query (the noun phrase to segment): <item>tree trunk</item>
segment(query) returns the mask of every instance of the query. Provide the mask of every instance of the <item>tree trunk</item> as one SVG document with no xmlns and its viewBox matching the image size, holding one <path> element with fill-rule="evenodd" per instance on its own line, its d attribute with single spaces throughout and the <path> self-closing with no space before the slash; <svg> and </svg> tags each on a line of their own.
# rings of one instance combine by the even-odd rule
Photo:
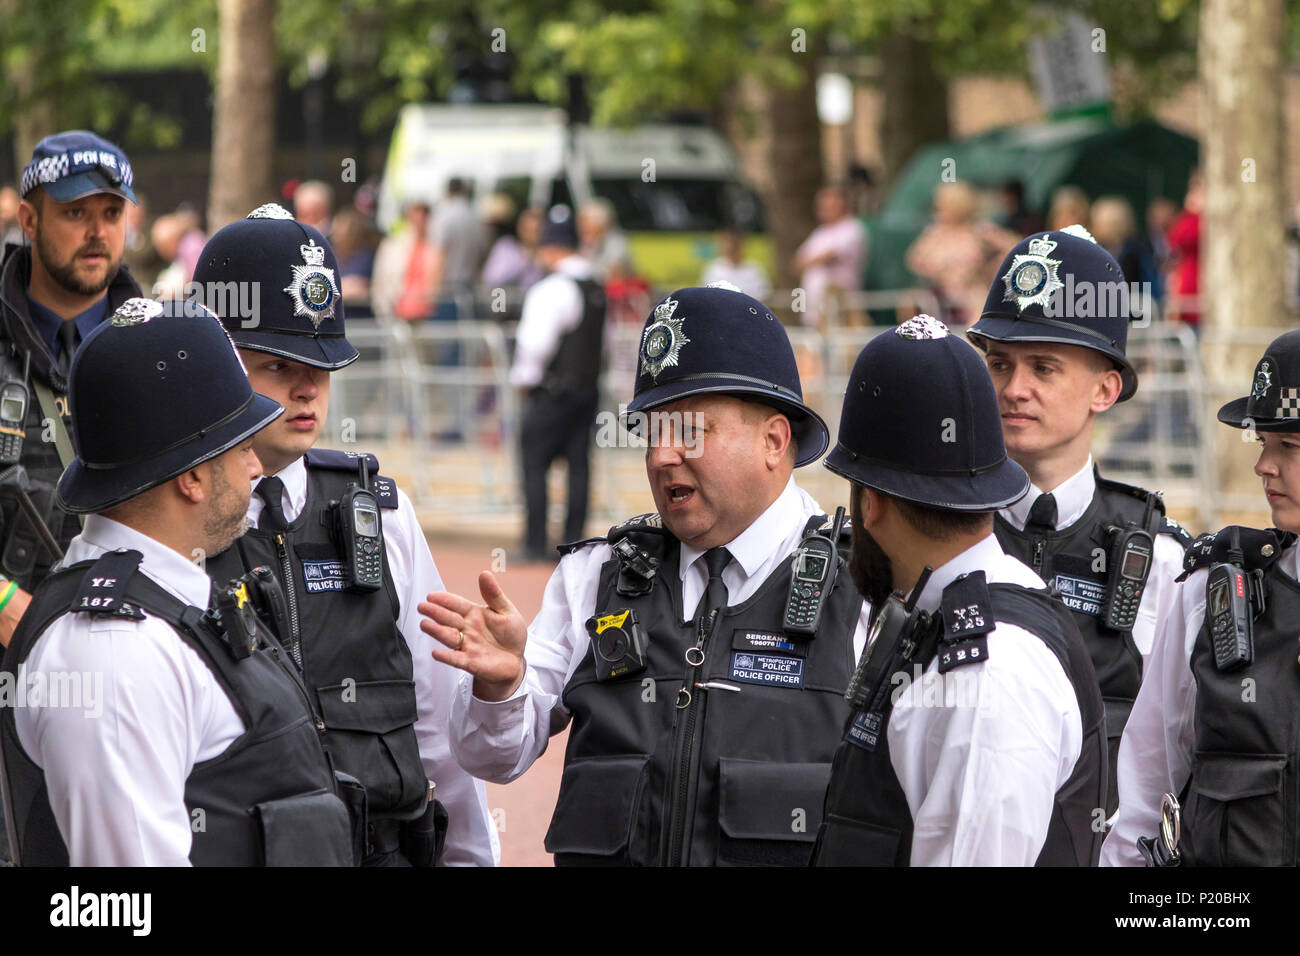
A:
<svg viewBox="0 0 1300 956">
<path fill-rule="evenodd" d="M 20 177 L 37 143 L 46 136 L 59 132 L 56 126 L 58 115 L 57 105 L 53 96 L 43 96 L 37 99 L 30 99 L 35 83 L 39 60 L 34 49 L 29 48 L 23 60 L 14 59 L 6 73 L 5 80 L 12 91 L 14 100 L 25 104 L 14 118 L 14 140 L 13 144 L 16 179 Z M 19 0 L 0 0 L 0 23 L 17 16 Z"/>
<path fill-rule="evenodd" d="M 258 205 L 276 199 L 272 178 L 273 155 L 275 144 L 275 103 L 276 87 L 274 23 L 276 0 L 220 0 L 220 56 L 216 83 L 210 195 L 208 211 L 208 227 L 210 234 L 231 221 L 242 218 Z"/>
<path fill-rule="evenodd" d="M 1215 415 L 1221 403 L 1249 392 L 1255 367 L 1270 340 L 1286 328 L 1283 257 L 1285 200 L 1283 88 L 1284 13 L 1282 0 L 1201 0 L 1199 66 L 1205 106 L 1202 157 L 1206 193 L 1201 242 L 1202 356 L 1209 384 L 1205 441 L 1213 450 L 1222 507 L 1216 519 L 1266 521 L 1267 507 L 1252 469 L 1257 452 L 1252 435 L 1218 425 Z"/>
<path fill-rule="evenodd" d="M 821 132 L 816 103 L 817 47 L 810 38 L 807 52 L 792 52 L 787 50 L 783 53 L 799 72 L 799 82 L 794 87 L 775 82 L 768 84 L 772 189 L 766 200 L 766 227 L 772 238 L 774 263 L 778 288 L 790 289 L 797 285 L 798 277 L 793 268 L 793 258 L 798 247 L 815 226 L 814 199 L 823 177 Z"/>
<path fill-rule="evenodd" d="M 886 194 L 913 154 L 923 145 L 950 138 L 947 80 L 935 68 L 932 43 L 917 36 L 900 26 L 900 30 L 880 39 L 882 106 L 880 137 L 883 166 L 881 192 Z"/>
</svg>

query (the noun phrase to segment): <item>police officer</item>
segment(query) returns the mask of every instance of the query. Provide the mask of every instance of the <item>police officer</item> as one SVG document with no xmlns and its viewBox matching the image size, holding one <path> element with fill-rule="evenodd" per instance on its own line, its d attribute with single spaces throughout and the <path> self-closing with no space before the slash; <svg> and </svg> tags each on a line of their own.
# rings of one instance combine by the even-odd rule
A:
<svg viewBox="0 0 1300 956">
<path fill-rule="evenodd" d="M 1102 703 L 1086 649 L 1068 613 L 1027 566 L 1002 551 L 993 532 L 993 513 L 1024 496 L 1030 479 L 1004 452 L 996 397 L 976 352 L 930 316 L 919 316 L 872 340 L 860 353 L 848 383 L 837 445 L 824 464 L 852 482 L 852 578 L 873 605 L 872 637 L 849 690 L 854 709 L 835 757 L 815 860 L 823 865 L 1094 865 L 1101 836 L 1092 825 L 1106 785 Z"/>
<path fill-rule="evenodd" d="M 334 792 L 334 777 L 309 721 L 304 690 L 274 639 L 256 630 L 256 620 L 235 613 L 247 590 L 215 620 L 209 579 L 192 559 L 197 551 L 223 549 L 242 531 L 251 479 L 261 472 L 250 438 L 284 412 L 278 404 L 252 391 L 232 345 L 213 316 L 194 307 L 180 316 L 147 299 L 130 299 L 88 336 L 70 370 L 75 458 L 58 483 L 59 503 L 71 513 L 88 515 L 84 529 L 69 545 L 66 565 L 41 584 L 4 657 L 4 679 L 19 697 L 0 712 L 5 802 L 16 860 L 27 865 L 161 865 L 352 864 L 353 844 L 347 809 Z"/>
<path fill-rule="evenodd" d="M 217 232 L 205 246 L 195 273 L 195 288 L 213 304 L 224 294 L 227 307 L 218 313 L 238 347 L 254 388 L 286 406 L 286 416 L 258 435 L 254 443 L 265 473 L 248 505 L 249 531 L 224 553 L 207 560 L 214 581 L 225 581 L 261 564 L 273 568 L 288 598 L 281 639 L 306 680 L 324 745 L 338 768 L 359 779 L 366 790 L 371 827 L 366 865 L 430 865 L 440 810 L 430 790 L 451 816 L 444 863 L 494 866 L 499 852 L 483 784 L 462 771 L 451 756 L 445 728 L 456 673 L 431 659 L 433 644 L 420 630 L 417 603 L 442 583 L 409 498 L 380 474 L 374 456 L 313 449 L 327 422 L 330 373 L 358 359 L 357 350 L 346 340 L 334 253 L 323 236 L 276 205 L 267 205 Z M 365 461 L 367 491 L 360 489 L 359 461 Z"/>
<path fill-rule="evenodd" d="M 125 301 L 143 293 L 122 262 L 125 245 L 125 202 L 135 202 L 132 167 L 121 149 L 92 133 L 78 130 L 48 136 L 37 144 L 20 180 L 19 223 L 31 246 L 6 246 L 0 266 L 0 364 L 0 472 L 15 463 L 22 464 L 29 482 L 28 493 L 62 549 L 80 529 L 77 520 L 54 506 L 54 485 L 73 454 L 66 430 L 68 368 L 76 344 Z M 8 641 L 34 589 L 56 561 L 11 493 L 0 500 L 0 589 L 12 580 L 19 585 L 0 607 L 0 645 Z M 49 441 L 44 421 L 53 423 L 55 441 Z"/>
<path fill-rule="evenodd" d="M 1186 553 L 1184 579 L 1173 612 L 1162 620 L 1150 666 L 1123 737 L 1119 758 L 1120 819 L 1105 840 L 1102 865 L 1141 865 L 1147 861 L 1137 842 L 1159 834 L 1164 793 L 1172 794 L 1183 806 L 1178 857 L 1186 866 L 1295 866 L 1300 860 L 1294 805 L 1300 756 L 1294 728 L 1300 701 L 1297 634 L 1300 630 L 1300 571 L 1295 533 L 1300 532 L 1300 332 L 1288 332 L 1274 340 L 1256 366 L 1249 395 L 1223 405 L 1217 418 L 1261 445 L 1254 471 L 1261 479 L 1274 528 L 1265 531 L 1235 527 L 1199 536 Z M 1157 855 L 1156 862 L 1166 865 L 1173 859 Z"/>
<path fill-rule="evenodd" d="M 1128 290 L 1117 262 L 1080 226 L 1028 236 L 1007 255 L 989 292 L 981 318 L 966 334 L 983 353 L 997 391 L 1007 452 L 1031 477 L 1030 493 L 998 514 L 994 525 L 1000 544 L 1057 589 L 1074 616 L 1090 653 L 1106 706 L 1110 782 L 1105 807 L 1112 819 L 1117 805 L 1115 763 L 1121 734 L 1142 679 L 1143 659 L 1151 653 L 1156 622 L 1174 609 L 1174 580 L 1180 571 L 1187 534 L 1164 515 L 1164 505 L 1158 494 L 1103 478 L 1093 462 L 1091 450 L 1095 417 L 1137 392 L 1138 378 L 1125 353 L 1129 319 Z"/>
<path fill-rule="evenodd" d="M 564 457 L 567 467 L 568 492 L 565 525 L 565 541 L 581 539 L 586 521 L 589 491 L 589 450 L 596 416 L 607 303 L 603 286 L 593 276 L 593 265 L 578 253 L 578 235 L 568 206 L 556 206 L 550 211 L 542 232 L 536 257 L 549 274 L 530 288 L 524 300 L 510 382 L 525 391 L 520 437 L 526 517 L 524 556 L 527 560 L 547 560 L 547 476 L 554 459 Z"/>
<path fill-rule="evenodd" d="M 784 329 L 768 308 L 733 287 L 681 288 L 656 305 L 645 323 L 627 425 L 648 440 L 645 469 L 657 512 L 627 519 L 604 536 L 567 545 L 529 628 L 489 571 L 478 579 L 485 606 L 442 592 L 421 606 L 427 631 L 444 644 L 435 657 L 466 670 L 452 712 L 453 746 L 463 767 L 487 779 L 505 783 L 522 774 L 545 749 L 549 735 L 573 718 L 558 801 L 545 843 L 557 862 L 616 865 L 807 864 L 818 823 L 834 744 L 847 712 L 842 694 L 865 635 L 862 601 L 834 554 L 847 542 L 792 477 L 793 469 L 818 460 L 829 442 L 825 424 L 803 401 L 795 359 Z"/>
</svg>

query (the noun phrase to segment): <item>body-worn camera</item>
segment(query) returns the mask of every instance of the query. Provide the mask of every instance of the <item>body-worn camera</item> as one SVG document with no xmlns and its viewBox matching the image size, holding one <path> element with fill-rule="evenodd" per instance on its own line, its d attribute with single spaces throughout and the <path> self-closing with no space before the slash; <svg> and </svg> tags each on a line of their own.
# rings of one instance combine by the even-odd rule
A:
<svg viewBox="0 0 1300 956">
<path fill-rule="evenodd" d="M 383 579 L 383 538 L 378 499 L 370 489 L 366 458 L 362 457 L 358 459 L 359 480 L 348 488 L 341 500 L 332 503 L 337 541 L 343 555 L 348 589 L 361 591 L 372 591 L 381 588 Z"/>
<path fill-rule="evenodd" d="M 811 534 L 805 536 L 793 560 L 793 572 L 783 620 L 783 630 L 791 637 L 807 640 L 815 636 L 824 604 L 833 586 L 838 566 L 838 550 L 836 542 L 846 509 L 841 507 L 836 512 L 829 535 Z"/>
<path fill-rule="evenodd" d="M 601 681 L 615 680 L 642 672 L 647 668 L 647 641 L 637 622 L 635 610 L 629 609 L 601 615 L 595 615 L 587 620 L 586 625 L 590 636 L 597 679 Z"/>
<path fill-rule="evenodd" d="M 287 606 L 281 585 L 270 569 L 259 565 L 215 591 L 218 623 L 225 634 L 236 659 L 248 658 L 260 644 L 258 628 L 259 621 L 280 639 L 288 633 Z"/>
</svg>

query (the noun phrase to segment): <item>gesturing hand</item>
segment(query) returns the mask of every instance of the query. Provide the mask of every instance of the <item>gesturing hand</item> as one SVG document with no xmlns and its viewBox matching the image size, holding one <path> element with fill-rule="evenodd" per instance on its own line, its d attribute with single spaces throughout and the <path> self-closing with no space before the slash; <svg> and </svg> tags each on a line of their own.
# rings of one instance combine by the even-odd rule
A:
<svg viewBox="0 0 1300 956">
<path fill-rule="evenodd" d="M 473 693 L 483 701 L 504 701 L 517 689 L 523 678 L 527 628 L 523 617 L 506 595 L 491 572 L 485 571 L 479 575 L 478 582 L 484 604 L 476 604 L 461 596 L 444 591 L 429 594 L 426 601 L 418 604 L 418 611 L 425 618 L 420 623 L 421 629 L 446 647 L 433 650 L 433 657 L 439 661 L 466 671 L 475 677 Z"/>
</svg>

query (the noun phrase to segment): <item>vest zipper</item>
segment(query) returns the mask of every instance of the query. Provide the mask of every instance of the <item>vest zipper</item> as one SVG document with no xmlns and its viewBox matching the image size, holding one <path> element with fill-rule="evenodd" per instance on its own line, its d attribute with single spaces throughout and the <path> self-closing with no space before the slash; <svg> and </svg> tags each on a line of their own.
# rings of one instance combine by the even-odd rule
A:
<svg viewBox="0 0 1300 956">
<path fill-rule="evenodd" d="M 281 562 L 290 620 L 289 650 L 299 671 L 303 671 L 299 616 L 291 564 L 289 560 L 282 533 L 277 533 L 276 538 L 278 555 Z"/>
<path fill-rule="evenodd" d="M 709 615 L 707 625 L 702 617 L 697 628 L 697 641 L 694 647 L 686 649 L 686 661 L 690 667 L 679 694 L 686 694 L 686 705 L 677 704 L 685 713 L 685 720 L 678 725 L 679 731 L 674 745 L 673 766 L 674 780 L 670 785 L 671 801 L 668 817 L 669 844 L 667 848 L 666 865 L 676 867 L 688 863 L 690 848 L 689 832 L 693 815 L 697 787 L 698 767 L 697 729 L 707 702 L 707 694 L 691 695 L 689 688 L 695 687 L 697 676 L 705 661 L 704 648 L 719 616 L 719 609 L 714 609 Z"/>
<path fill-rule="evenodd" d="M 1032 559 L 1032 568 L 1035 573 L 1041 574 L 1043 562 L 1043 555 L 1045 548 L 1045 540 L 1041 539 L 1037 539 L 1034 543 L 1034 547 Z"/>
</svg>

